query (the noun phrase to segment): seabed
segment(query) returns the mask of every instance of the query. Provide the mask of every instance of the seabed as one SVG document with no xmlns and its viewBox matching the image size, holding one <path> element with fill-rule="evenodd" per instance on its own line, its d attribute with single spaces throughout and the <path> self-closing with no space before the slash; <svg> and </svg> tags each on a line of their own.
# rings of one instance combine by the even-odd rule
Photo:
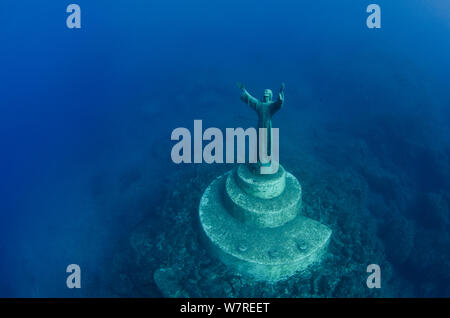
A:
<svg viewBox="0 0 450 318">
<path fill-rule="evenodd" d="M 381 180 L 396 181 L 395 176 L 388 173 L 373 156 L 361 140 L 345 135 L 319 132 L 310 133 L 306 126 L 301 138 L 286 137 L 286 145 L 293 149 L 303 149 L 299 154 L 293 151 L 285 155 L 283 165 L 294 176 L 298 177 L 301 185 L 301 204 L 294 219 L 285 223 L 282 228 L 298 218 L 309 218 L 327 226 L 333 232 L 319 264 L 312 264 L 286 279 L 275 281 L 257 280 L 249 273 L 244 272 L 217 257 L 222 250 L 215 247 L 202 228 L 199 216 L 199 202 L 213 180 L 222 178 L 223 185 L 220 206 L 228 205 L 225 184 L 227 172 L 224 165 L 178 167 L 167 169 L 167 176 L 155 182 L 153 173 L 143 169 L 143 176 L 121 192 L 114 204 L 123 207 L 124 216 L 135 210 L 146 211 L 146 217 L 118 244 L 113 252 L 112 263 L 102 278 L 102 289 L 94 296 L 115 297 L 287 297 L 408 297 L 416 295 L 413 286 L 395 271 L 394 265 L 407 259 L 419 260 L 426 256 L 427 261 L 449 259 L 445 253 L 439 253 L 431 248 L 432 239 L 416 240 L 410 221 L 387 207 L 385 201 L 371 190 L 371 185 L 379 186 Z M 366 285 L 368 264 L 379 264 L 382 270 L 382 289 L 369 289 Z M 148 200 L 155 197 L 154 192 L 166 182 L 168 190 L 158 204 Z M 227 210 L 237 222 L 250 228 L 265 229 L 261 226 L 249 225 L 236 217 L 237 213 L 226 206 Z M 435 267 L 435 271 L 422 273 L 432 275 L 445 275 L 444 268 Z M 389 237 L 380 236 L 380 230 L 389 230 Z M 264 195 L 264 187 L 255 181 L 260 187 L 257 193 Z M 414 262 L 410 263 L 426 267 L 428 263 Z M 289 183 L 289 173 L 286 171 L 286 189 Z M 98 202 L 102 204 L 103 196 L 98 196 Z M 243 188 L 248 183 L 241 183 L 238 187 Z M 110 205 L 105 206 L 105 213 L 109 211 Z M 262 223 L 265 218 L 257 218 Z M 269 232 L 275 228 L 265 228 Z M 104 192 L 110 196 L 110 190 Z"/>
</svg>

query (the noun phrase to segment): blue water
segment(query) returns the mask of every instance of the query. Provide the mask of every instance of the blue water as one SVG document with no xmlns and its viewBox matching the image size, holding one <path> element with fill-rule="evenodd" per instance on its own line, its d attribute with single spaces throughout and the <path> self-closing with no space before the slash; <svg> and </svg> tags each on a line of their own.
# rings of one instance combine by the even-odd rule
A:
<svg viewBox="0 0 450 318">
<path fill-rule="evenodd" d="M 77 1 L 82 10 L 82 29 L 70 31 L 65 24 L 67 4 L 54 1 L 2 0 L 0 8 L 0 297 L 69 297 L 105 295 L 105 280 L 110 286 L 117 280 L 108 274 L 112 257 L 121 241 L 126 240 L 137 224 L 145 219 L 158 225 L 159 219 L 152 207 L 161 205 L 175 182 L 184 182 L 181 171 L 192 167 L 174 165 L 170 159 L 170 134 L 175 127 L 192 127 L 194 119 L 202 119 L 205 127 L 248 127 L 255 124 L 256 116 L 240 102 L 236 81 L 243 82 L 258 98 L 266 87 L 277 91 L 282 81 L 286 83 L 285 106 L 274 119 L 274 126 L 281 128 L 281 158 L 303 156 L 307 151 L 295 146 L 296 137 L 305 139 L 304 131 L 318 132 L 315 157 L 337 170 L 357 169 L 369 186 L 367 210 L 381 228 L 374 233 L 383 244 L 387 257 L 402 283 L 396 295 L 426 296 L 450 296 L 450 112 L 449 75 L 450 67 L 450 2 L 446 0 L 377 1 L 382 11 L 382 29 L 368 29 L 365 22 L 367 1 L 199 1 Z M 414 229 L 414 237 L 404 242 L 412 252 L 399 260 L 391 243 L 397 240 L 388 224 L 405 222 Z M 361 142 L 370 150 L 367 158 L 375 160 L 380 171 L 369 171 L 347 145 L 354 140 Z M 66 266 L 73 262 L 82 267 L 83 289 L 73 291 L 66 288 Z M 136 181 L 145 184 L 145 204 L 136 203 L 125 190 Z M 283 143 L 283 134 L 295 143 Z M 427 251 L 425 255 L 414 253 L 417 249 Z"/>
</svg>

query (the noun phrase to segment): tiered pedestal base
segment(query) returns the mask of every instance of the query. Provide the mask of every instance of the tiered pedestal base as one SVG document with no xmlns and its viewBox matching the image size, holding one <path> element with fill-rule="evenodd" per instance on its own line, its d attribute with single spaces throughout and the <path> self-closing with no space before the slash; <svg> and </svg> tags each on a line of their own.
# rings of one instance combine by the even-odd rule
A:
<svg viewBox="0 0 450 318">
<path fill-rule="evenodd" d="M 273 281 L 284 279 L 320 260 L 331 235 L 331 230 L 318 222 L 298 214 L 301 207 L 301 186 L 295 177 L 291 174 L 286 172 L 281 166 L 277 174 L 269 176 L 251 175 L 250 169 L 243 165 L 234 171 L 226 173 L 213 181 L 205 191 L 201 199 L 199 210 L 200 223 L 207 243 L 215 255 L 225 263 L 239 272 L 253 276 L 256 280 Z"/>
</svg>

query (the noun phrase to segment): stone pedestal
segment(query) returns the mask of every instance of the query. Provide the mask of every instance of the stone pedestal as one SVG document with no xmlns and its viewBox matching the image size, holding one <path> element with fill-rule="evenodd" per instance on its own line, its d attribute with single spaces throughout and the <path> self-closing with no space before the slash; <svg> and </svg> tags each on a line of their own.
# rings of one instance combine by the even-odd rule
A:
<svg viewBox="0 0 450 318">
<path fill-rule="evenodd" d="M 214 180 L 205 191 L 201 199 L 199 209 L 200 222 L 207 243 L 211 250 L 219 259 L 239 272 L 253 276 L 256 280 L 273 281 L 284 279 L 305 268 L 311 264 L 319 261 L 330 239 L 331 231 L 328 227 L 300 214 L 302 202 L 302 193 L 300 184 L 296 178 L 281 166 L 276 174 L 270 175 L 256 175 L 245 165 L 239 165 L 236 169 L 225 174 Z"/>
</svg>

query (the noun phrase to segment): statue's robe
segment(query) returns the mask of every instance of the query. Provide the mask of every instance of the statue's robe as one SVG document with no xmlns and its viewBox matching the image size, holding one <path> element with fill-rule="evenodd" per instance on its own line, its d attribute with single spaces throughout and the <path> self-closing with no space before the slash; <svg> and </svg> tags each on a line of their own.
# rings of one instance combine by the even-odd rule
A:
<svg viewBox="0 0 450 318">
<path fill-rule="evenodd" d="M 274 114 L 282 107 L 283 101 L 279 99 L 275 101 L 265 102 L 259 100 L 250 95 L 245 89 L 241 96 L 241 100 L 243 101 L 256 111 L 258 115 L 258 150 L 257 154 L 259 155 L 259 128 L 266 128 L 267 134 L 267 156 L 271 156 L 271 133 L 272 123 L 271 119 Z"/>
</svg>

